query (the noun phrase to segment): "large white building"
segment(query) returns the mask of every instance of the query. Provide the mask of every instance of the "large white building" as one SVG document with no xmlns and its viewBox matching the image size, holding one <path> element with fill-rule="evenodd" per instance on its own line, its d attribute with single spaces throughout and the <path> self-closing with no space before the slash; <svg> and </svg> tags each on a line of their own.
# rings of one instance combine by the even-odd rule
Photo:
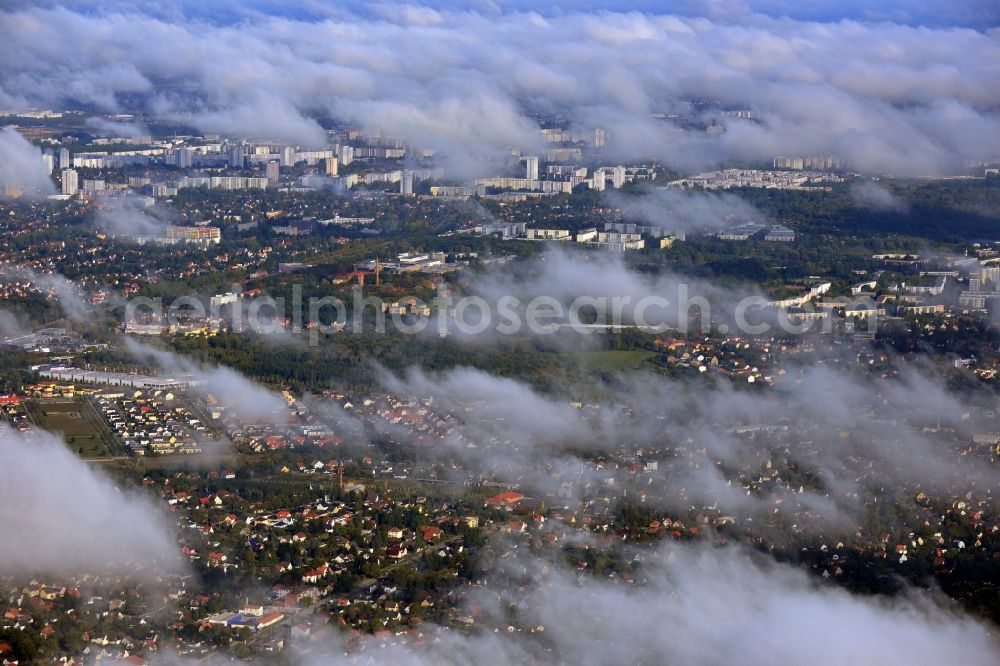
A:
<svg viewBox="0 0 1000 666">
<path fill-rule="evenodd" d="M 626 174 L 626 170 L 624 166 L 615 166 L 610 169 L 611 173 L 612 185 L 615 189 L 619 189 L 623 187 L 625 183 Z"/>
<path fill-rule="evenodd" d="M 62 194 L 67 195 L 73 195 L 77 193 L 79 186 L 78 173 L 73 169 L 67 169 L 62 170 L 61 174 Z"/>
<path fill-rule="evenodd" d="M 590 187 L 596 191 L 604 191 L 606 188 L 606 176 L 604 168 L 596 168 L 593 174 Z"/>
<path fill-rule="evenodd" d="M 191 168 L 193 164 L 194 151 L 186 147 L 180 147 L 167 154 L 166 159 L 166 163 L 184 169 Z"/>
<path fill-rule="evenodd" d="M 477 186 L 493 187 L 503 189 L 570 193 L 572 190 L 572 183 L 568 181 L 548 181 L 534 180 L 519 178 L 494 177 L 477 179 L 472 183 Z"/>
<path fill-rule="evenodd" d="M 228 163 L 231 168 L 243 168 L 245 165 L 247 152 L 244 146 L 234 146 L 230 148 L 228 155 Z"/>
<path fill-rule="evenodd" d="M 186 176 L 177 182 L 173 192 L 158 194 L 156 189 L 158 185 L 154 185 L 154 196 L 167 196 L 176 194 L 176 189 L 203 187 L 211 189 L 237 190 L 242 189 L 263 189 L 269 186 L 270 182 L 267 178 L 234 176 Z"/>
<path fill-rule="evenodd" d="M 824 155 L 818 156 L 776 156 L 773 161 L 774 168 L 782 169 L 801 170 L 805 170 L 814 169 L 818 170 L 827 169 L 835 169 L 841 166 L 840 160 L 832 156 Z"/>
<path fill-rule="evenodd" d="M 529 240 L 538 240 L 567 241 L 571 240 L 571 234 L 569 230 L 561 229 L 540 229 L 535 228 L 526 230 L 526 238 Z"/>
<path fill-rule="evenodd" d="M 529 156 L 525 158 L 526 172 L 525 179 L 536 181 L 539 180 L 539 165 L 537 156 Z"/>
</svg>

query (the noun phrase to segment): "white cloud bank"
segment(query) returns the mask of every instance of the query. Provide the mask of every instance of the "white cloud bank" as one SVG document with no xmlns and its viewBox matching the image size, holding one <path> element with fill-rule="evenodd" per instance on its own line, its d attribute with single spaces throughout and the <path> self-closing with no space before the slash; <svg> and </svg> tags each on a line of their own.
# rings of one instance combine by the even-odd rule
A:
<svg viewBox="0 0 1000 666">
<path fill-rule="evenodd" d="M 901 22 L 812 22 L 739 11 L 712 18 L 670 14 L 562 9 L 548 14 L 497 9 L 405 7 L 401 10 L 351 13 L 349 8 L 284 16 L 252 11 L 239 22 L 216 22 L 119 3 L 83 11 L 48 2 L 0 13 L 0 35 L 8 46 L 8 66 L 0 79 L 0 106 L 83 104 L 104 111 L 119 110 L 121 94 L 144 96 L 147 111 L 213 131 L 228 131 L 313 144 L 324 138 L 314 118 L 319 113 L 444 150 L 465 168 L 510 147 L 538 149 L 537 125 L 527 110 L 565 111 L 583 123 L 609 129 L 611 158 L 655 157 L 685 169 L 715 165 L 729 158 L 766 160 L 776 154 L 837 154 L 856 168 L 872 171 L 935 171 L 1000 156 L 1000 37 L 995 30 L 917 27 Z M 722 106 L 753 109 L 758 121 L 726 119 L 728 131 L 719 137 L 680 130 L 650 113 L 702 114 L 690 100 L 712 100 Z"/>
<path fill-rule="evenodd" d="M 9 576 L 96 574 L 143 577 L 155 576 L 157 571 L 183 571 L 176 541 L 165 515 L 146 497 L 137 492 L 119 489 L 108 476 L 83 462 L 55 437 L 41 432 L 22 434 L 0 425 L 0 575 Z"/>
<path fill-rule="evenodd" d="M 31 144 L 12 128 L 5 128 L 0 131 L 0 198 L 6 197 L 6 186 L 13 186 L 20 191 L 20 195 L 29 198 L 40 198 L 55 192 L 54 185 L 42 160 L 41 150 Z"/>
</svg>

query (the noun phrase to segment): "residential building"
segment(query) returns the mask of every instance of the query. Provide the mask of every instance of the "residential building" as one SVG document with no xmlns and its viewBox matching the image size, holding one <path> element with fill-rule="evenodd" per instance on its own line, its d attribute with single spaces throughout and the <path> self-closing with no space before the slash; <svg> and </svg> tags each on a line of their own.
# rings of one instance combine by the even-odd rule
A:
<svg viewBox="0 0 1000 666">
<path fill-rule="evenodd" d="M 61 171 L 62 194 L 67 195 L 75 195 L 79 189 L 79 185 L 78 174 L 76 170 L 67 168 Z"/>
<path fill-rule="evenodd" d="M 537 156 L 529 156 L 524 158 L 526 169 L 526 173 L 525 178 L 529 180 L 535 181 L 539 180 L 539 165 Z"/>
</svg>

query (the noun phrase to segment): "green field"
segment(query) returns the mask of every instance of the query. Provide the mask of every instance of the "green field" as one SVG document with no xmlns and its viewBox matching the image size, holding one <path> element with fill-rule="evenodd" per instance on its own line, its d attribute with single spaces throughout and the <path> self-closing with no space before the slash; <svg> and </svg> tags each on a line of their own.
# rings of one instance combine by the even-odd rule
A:
<svg viewBox="0 0 1000 666">
<path fill-rule="evenodd" d="M 650 351 L 628 351 L 606 350 L 604 351 L 582 352 L 568 352 L 558 354 L 559 356 L 580 364 L 585 371 L 604 372 L 636 369 L 649 359 L 655 357 L 657 353 Z"/>
<path fill-rule="evenodd" d="M 50 432 L 61 435 L 71 449 L 83 458 L 100 458 L 118 455 L 122 453 L 112 433 L 103 423 L 85 398 L 73 399 L 43 399 L 30 401 L 27 406 L 28 412 L 33 421 L 41 428 Z"/>
</svg>

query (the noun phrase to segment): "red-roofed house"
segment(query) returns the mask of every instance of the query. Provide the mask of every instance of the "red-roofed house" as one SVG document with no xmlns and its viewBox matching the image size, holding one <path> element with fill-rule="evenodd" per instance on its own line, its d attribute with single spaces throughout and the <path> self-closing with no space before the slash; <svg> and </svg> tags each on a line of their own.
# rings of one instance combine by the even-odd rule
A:
<svg viewBox="0 0 1000 666">
<path fill-rule="evenodd" d="M 435 526 L 426 525 L 419 528 L 425 541 L 430 541 L 438 538 L 442 535 L 442 531 L 440 528 Z"/>
<path fill-rule="evenodd" d="M 507 491 L 486 499 L 486 504 L 493 506 L 513 506 L 524 499 L 526 499 L 524 495 L 515 491 Z"/>
</svg>

